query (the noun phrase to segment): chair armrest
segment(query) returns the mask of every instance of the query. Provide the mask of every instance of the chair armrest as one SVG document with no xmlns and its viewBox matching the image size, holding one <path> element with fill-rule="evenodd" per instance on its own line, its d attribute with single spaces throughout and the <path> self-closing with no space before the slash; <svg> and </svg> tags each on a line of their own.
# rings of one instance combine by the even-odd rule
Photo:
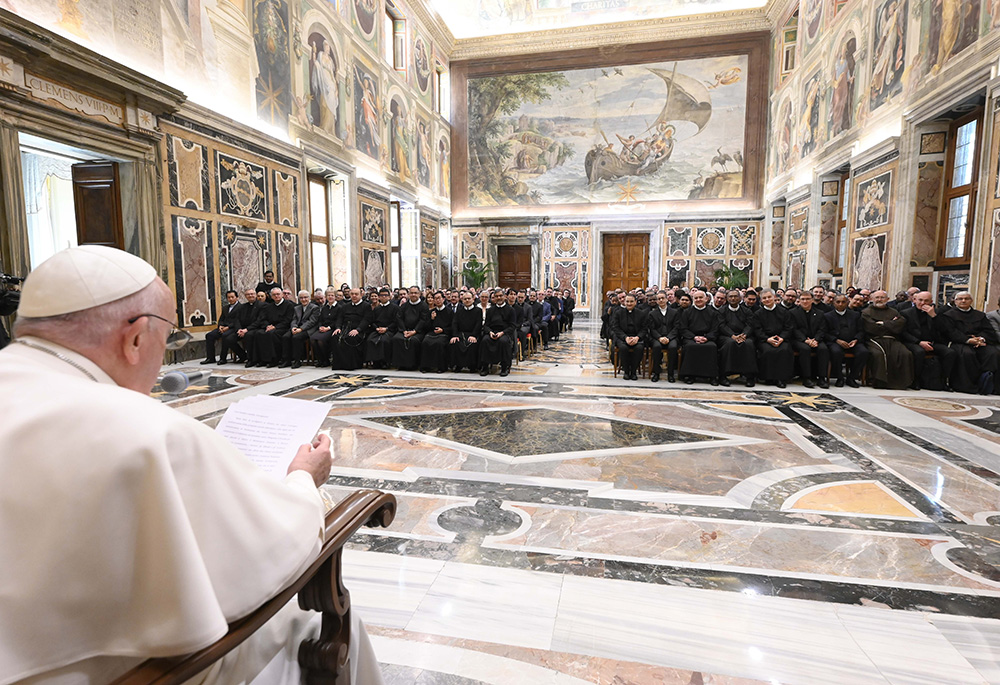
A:
<svg viewBox="0 0 1000 685">
<path fill-rule="evenodd" d="M 191 654 L 149 659 L 113 681 L 111 685 L 180 685 L 204 670 L 241 644 L 269 620 L 299 592 L 299 606 L 336 615 L 346 630 L 339 636 L 345 638 L 345 643 L 323 645 L 327 649 L 346 658 L 349 623 L 347 617 L 350 607 L 349 596 L 341 584 L 340 552 L 349 538 L 363 526 L 386 527 L 391 524 L 396 512 L 395 496 L 376 490 L 361 490 L 352 493 L 325 515 L 325 542 L 318 557 L 298 579 L 250 614 L 229 624 L 229 629 L 226 635 L 211 645 Z M 328 573 L 321 573 L 326 565 Z"/>
</svg>

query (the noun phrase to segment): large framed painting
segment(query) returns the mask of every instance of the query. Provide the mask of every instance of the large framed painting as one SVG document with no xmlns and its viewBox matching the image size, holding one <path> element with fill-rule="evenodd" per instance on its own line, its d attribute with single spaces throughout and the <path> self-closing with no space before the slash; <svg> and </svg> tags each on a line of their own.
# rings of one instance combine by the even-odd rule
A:
<svg viewBox="0 0 1000 685">
<path fill-rule="evenodd" d="M 584 212 L 596 209 L 657 212 L 704 207 L 757 208 L 763 176 L 768 38 L 766 32 L 659 44 L 617 52 L 593 49 L 552 53 L 533 59 L 527 72 L 523 58 L 452 64 L 457 119 L 453 131 L 453 210 L 457 217 L 527 215 L 555 207 Z"/>
</svg>

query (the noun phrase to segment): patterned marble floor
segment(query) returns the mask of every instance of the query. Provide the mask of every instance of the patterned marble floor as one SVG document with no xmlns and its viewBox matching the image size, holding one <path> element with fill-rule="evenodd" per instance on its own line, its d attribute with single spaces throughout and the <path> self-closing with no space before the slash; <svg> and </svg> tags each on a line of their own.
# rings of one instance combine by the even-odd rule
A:
<svg viewBox="0 0 1000 685">
<path fill-rule="evenodd" d="M 161 396 L 179 410 L 214 425 L 231 402 L 260 392 L 327 403 L 336 462 L 328 488 L 334 495 L 362 486 L 394 491 L 400 507 L 391 529 L 357 535 L 346 554 L 347 581 L 355 605 L 368 624 L 388 683 L 460 683 L 1000 683 L 1000 401 L 947 393 L 890 393 L 868 389 L 812 393 L 794 385 L 781 392 L 630 382 L 612 378 L 594 327 L 584 323 L 506 377 L 392 372 L 255 371 L 219 366 L 209 380 L 180 397 Z"/>
</svg>

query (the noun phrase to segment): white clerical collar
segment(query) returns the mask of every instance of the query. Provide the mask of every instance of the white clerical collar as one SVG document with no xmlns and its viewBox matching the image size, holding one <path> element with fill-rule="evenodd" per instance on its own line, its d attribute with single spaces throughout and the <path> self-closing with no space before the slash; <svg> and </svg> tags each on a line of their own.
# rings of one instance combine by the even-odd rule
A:
<svg viewBox="0 0 1000 685">
<path fill-rule="evenodd" d="M 443 305 L 439 307 L 434 308 L 437 309 L 435 310 L 441 311 L 446 307 Z"/>
<path fill-rule="evenodd" d="M 964 312 L 968 312 L 972 310 L 973 309 L 971 306 L 968 308 L 962 309 L 964 308 L 958 307 L 956 304 L 956 308 L 960 311 Z"/>
<path fill-rule="evenodd" d="M 845 315 L 848 310 L 846 309 L 843 311 L 839 311 L 835 309 L 834 311 L 839 315 L 841 316 Z"/>
<path fill-rule="evenodd" d="M 501 308 L 507 305 L 506 301 L 503 302 L 495 306 L 499 307 L 497 308 Z"/>
<path fill-rule="evenodd" d="M 475 308 L 475 305 L 465 306 L 463 304 L 463 308 L 467 311 L 469 311 Z"/>
<path fill-rule="evenodd" d="M 768 311 L 773 311 L 776 307 L 778 305 L 773 305 L 770 307 L 764 306 L 763 308 Z"/>
<path fill-rule="evenodd" d="M 734 312 L 739 310 L 739 306 L 738 304 L 735 308 L 731 305 L 727 305 L 729 310 Z"/>
<path fill-rule="evenodd" d="M 700 308 L 692 304 L 692 307 L 695 309 L 699 311 L 701 311 L 707 308 L 707 305 L 705 306 L 700 307 Z"/>
</svg>

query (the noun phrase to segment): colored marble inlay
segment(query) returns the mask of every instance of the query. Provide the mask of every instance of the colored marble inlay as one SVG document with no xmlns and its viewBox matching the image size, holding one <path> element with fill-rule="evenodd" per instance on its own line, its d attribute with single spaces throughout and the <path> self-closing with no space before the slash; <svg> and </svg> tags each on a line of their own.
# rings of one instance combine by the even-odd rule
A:
<svg viewBox="0 0 1000 685">
<path fill-rule="evenodd" d="M 912 518 L 921 518 L 917 514 L 898 500 L 876 482 L 855 482 L 853 483 L 835 483 L 807 492 L 797 499 L 786 501 L 786 509 L 824 511 L 865 514 L 879 516 L 894 516 Z"/>
<path fill-rule="evenodd" d="M 464 412 L 368 417 L 370 421 L 467 445 L 479 447 L 515 457 L 563 452 L 579 452 L 669 444 L 713 441 L 718 438 L 659 426 L 629 422 L 610 418 L 539 408 L 483 412 Z"/>
</svg>

